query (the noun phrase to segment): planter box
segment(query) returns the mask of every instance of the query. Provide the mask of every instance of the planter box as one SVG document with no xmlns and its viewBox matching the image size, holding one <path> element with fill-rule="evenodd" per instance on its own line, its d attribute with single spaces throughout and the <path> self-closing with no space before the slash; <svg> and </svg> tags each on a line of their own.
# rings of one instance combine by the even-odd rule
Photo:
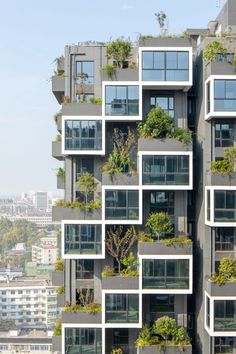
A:
<svg viewBox="0 0 236 354">
<path fill-rule="evenodd" d="M 64 286 L 64 271 L 53 271 L 52 274 L 52 285 L 55 286 Z"/>
<path fill-rule="evenodd" d="M 57 176 L 57 189 L 65 189 L 65 177 L 63 176 Z"/>
<path fill-rule="evenodd" d="M 58 114 L 56 122 L 57 128 L 57 129 L 61 134 L 62 128 L 62 117 L 63 116 L 59 115 Z"/>
<path fill-rule="evenodd" d="M 102 80 L 105 81 L 138 81 L 139 79 L 139 73 L 138 68 L 130 69 L 132 68 L 127 68 L 123 69 L 115 69 L 114 74 L 111 79 L 107 74 L 106 71 L 103 71 L 102 74 Z"/>
<path fill-rule="evenodd" d="M 157 353 L 164 354 L 175 354 L 182 353 L 182 352 L 186 354 L 192 354 L 192 346 L 190 345 L 188 346 L 184 346 L 183 349 L 178 347 L 179 346 L 168 346 L 163 349 L 159 346 L 152 346 L 140 347 L 137 349 L 137 353 L 140 354 L 159 354 Z"/>
<path fill-rule="evenodd" d="M 214 296 L 235 296 L 236 294 L 236 282 L 230 282 L 223 284 L 225 285 L 220 285 L 212 282 L 208 280 L 206 283 L 206 290 L 209 295 Z"/>
<path fill-rule="evenodd" d="M 53 206 L 52 209 L 52 217 L 53 221 L 70 220 L 100 220 L 101 218 L 101 209 L 92 209 L 91 211 L 87 211 L 87 213 L 84 209 L 76 208 L 63 207 L 57 206 Z"/>
<path fill-rule="evenodd" d="M 113 276 L 111 277 L 102 277 L 102 289 L 113 290 L 121 289 L 124 290 L 134 290 L 139 289 L 139 277 L 127 277 L 117 276 Z"/>
<path fill-rule="evenodd" d="M 161 242 L 139 242 L 138 245 L 138 253 L 141 255 L 191 255 L 192 253 L 192 243 L 184 244 L 181 246 L 178 245 L 168 246 Z"/>
<path fill-rule="evenodd" d="M 61 352 L 62 350 L 62 337 L 60 336 L 53 336 L 52 339 L 52 352 Z"/>
<path fill-rule="evenodd" d="M 236 173 L 233 173 L 229 175 L 217 174 L 211 173 L 211 185 L 218 186 L 236 186 Z"/>
<path fill-rule="evenodd" d="M 52 91 L 54 95 L 58 102 L 59 103 L 61 104 L 64 94 L 65 88 L 65 77 L 61 76 L 52 76 Z"/>
<path fill-rule="evenodd" d="M 101 116 L 102 114 L 102 106 L 101 104 L 83 103 L 70 103 L 66 104 L 63 104 L 62 107 L 62 115 L 71 116 Z"/>
<path fill-rule="evenodd" d="M 145 46 L 148 47 L 177 47 L 178 50 L 178 47 L 192 47 L 190 40 L 183 38 L 167 38 L 155 37 L 153 38 L 140 38 L 138 42 L 138 46 L 141 47 Z"/>
<path fill-rule="evenodd" d="M 108 173 L 103 173 L 102 176 L 102 184 L 105 185 L 125 185 L 123 186 L 130 185 L 139 185 L 139 175 L 137 174 L 122 173 L 118 173 L 113 175 L 109 175 Z"/>
<path fill-rule="evenodd" d="M 63 160 L 64 158 L 64 157 L 61 152 L 61 141 L 53 141 L 52 144 L 52 157 L 59 160 Z"/>
<path fill-rule="evenodd" d="M 62 322 L 65 323 L 75 323 L 94 324 L 100 324 L 101 322 L 101 312 L 95 313 L 97 314 L 93 314 L 83 311 L 71 312 L 67 312 L 63 311 L 62 314 Z"/>
<path fill-rule="evenodd" d="M 184 144 L 174 139 L 139 139 L 138 142 L 138 151 L 192 151 L 192 143 L 188 144 Z"/>
</svg>

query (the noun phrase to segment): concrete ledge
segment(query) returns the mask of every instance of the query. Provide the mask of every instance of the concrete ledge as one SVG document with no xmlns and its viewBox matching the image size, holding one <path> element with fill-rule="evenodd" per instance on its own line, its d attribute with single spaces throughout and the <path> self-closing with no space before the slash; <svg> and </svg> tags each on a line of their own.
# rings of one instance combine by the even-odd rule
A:
<svg viewBox="0 0 236 354">
<path fill-rule="evenodd" d="M 64 302 L 65 304 L 64 298 L 64 294 L 60 294 L 62 295 L 57 295 L 57 307 L 64 307 Z"/>
<path fill-rule="evenodd" d="M 124 277 L 117 275 L 119 276 L 103 277 L 102 278 L 102 289 L 113 290 L 119 289 L 128 290 L 139 289 L 139 277 Z"/>
<path fill-rule="evenodd" d="M 64 271 L 53 271 L 52 274 L 52 285 L 55 286 L 63 286 L 64 284 Z"/>
<path fill-rule="evenodd" d="M 216 186 L 236 186 L 236 173 L 233 173 L 229 175 L 221 174 L 219 174 L 211 173 L 211 185 Z"/>
<path fill-rule="evenodd" d="M 62 314 L 62 322 L 65 323 L 76 323 L 93 324 L 97 323 L 97 324 L 101 323 L 101 312 L 95 313 L 97 314 L 93 314 L 83 311 L 71 312 L 67 312 L 63 311 Z"/>
<path fill-rule="evenodd" d="M 64 157 L 61 152 L 61 141 L 53 141 L 52 144 L 52 157 L 59 160 L 63 160 L 64 158 Z"/>
<path fill-rule="evenodd" d="M 62 337 L 60 336 L 53 336 L 52 339 L 52 352 L 61 352 L 62 350 Z"/>
<path fill-rule="evenodd" d="M 138 253 L 141 255 L 159 255 L 157 254 L 164 255 L 191 255 L 192 253 L 192 243 L 184 244 L 180 246 L 181 245 L 178 245 L 168 246 L 161 242 L 139 242 L 138 245 Z"/>
<path fill-rule="evenodd" d="M 220 285 L 212 282 L 208 280 L 206 283 L 206 290 L 209 295 L 214 296 L 235 296 L 236 294 L 236 282 L 230 282 L 223 284 L 225 285 Z"/>
<path fill-rule="evenodd" d="M 111 81 L 111 85 L 112 83 L 112 81 L 138 81 L 139 79 L 139 72 L 138 68 L 130 69 L 132 68 L 127 68 L 123 69 L 115 69 L 114 74 L 111 79 L 104 70 L 102 73 L 102 80 L 105 81 Z"/>
<path fill-rule="evenodd" d="M 130 185 L 139 185 L 139 175 L 137 174 L 123 173 L 119 173 L 112 175 L 107 174 L 109 173 L 103 173 L 102 176 L 102 184 L 105 185 L 125 185 L 123 186 Z"/>
<path fill-rule="evenodd" d="M 163 349 L 162 348 L 161 346 L 154 346 L 138 347 L 137 352 L 139 354 L 156 354 L 160 353 L 167 354 L 176 354 L 184 352 L 186 354 L 192 354 L 192 346 L 190 345 L 188 346 L 181 347 L 177 346 L 168 346 Z"/>
<path fill-rule="evenodd" d="M 101 218 L 101 209 L 93 209 L 89 211 L 86 211 L 83 209 L 66 207 L 54 206 L 52 208 L 52 217 L 53 221 L 70 220 L 100 220 Z"/>
<path fill-rule="evenodd" d="M 52 76 L 52 91 L 59 104 L 63 103 L 62 102 L 65 90 L 65 77 L 61 76 Z"/>
<path fill-rule="evenodd" d="M 64 176 L 57 176 L 57 189 L 65 189 L 65 180 Z"/>
<path fill-rule="evenodd" d="M 154 38 L 140 38 L 139 41 L 138 46 L 141 47 L 156 47 L 154 46 L 161 47 L 178 47 L 175 49 L 178 49 L 180 47 L 192 47 L 192 45 L 190 42 L 190 40 L 183 38 L 165 38 L 158 37 Z"/>
<path fill-rule="evenodd" d="M 66 104 L 63 104 L 62 107 L 62 115 L 71 116 L 101 116 L 102 114 L 102 106 L 101 104 L 83 103 L 70 103 Z"/>
<path fill-rule="evenodd" d="M 188 144 L 184 144 L 174 139 L 139 139 L 138 142 L 138 151 L 166 151 L 192 151 L 192 143 Z"/>
</svg>

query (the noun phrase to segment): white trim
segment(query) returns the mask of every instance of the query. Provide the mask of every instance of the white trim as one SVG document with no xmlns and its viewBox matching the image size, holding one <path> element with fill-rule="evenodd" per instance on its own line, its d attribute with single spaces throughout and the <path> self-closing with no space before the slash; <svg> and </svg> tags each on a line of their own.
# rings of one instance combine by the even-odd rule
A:
<svg viewBox="0 0 236 354">
<path fill-rule="evenodd" d="M 105 354 L 105 328 L 101 325 L 103 324 L 94 324 L 88 323 L 90 324 L 71 323 L 62 323 L 62 354 L 66 354 L 65 351 L 65 329 L 68 328 L 76 328 L 74 329 L 81 328 L 87 329 L 94 328 L 101 329 L 102 331 L 102 354 Z"/>
<path fill-rule="evenodd" d="M 63 259 L 105 259 L 105 224 L 100 220 L 62 220 L 61 223 L 61 254 Z M 65 251 L 65 243 L 64 226 L 69 224 L 80 224 L 87 225 L 91 224 L 96 225 L 101 225 L 102 227 L 102 253 L 100 254 L 65 254 L 64 249 Z"/>
<path fill-rule="evenodd" d="M 99 116 L 73 116 L 63 115 L 62 118 L 62 130 L 61 137 L 62 135 L 61 151 L 62 155 L 105 155 L 105 133 L 106 135 L 105 128 L 105 121 Z M 100 121 L 102 124 L 102 150 L 67 150 L 65 147 L 65 121 L 67 120 L 80 121 Z"/>
<path fill-rule="evenodd" d="M 123 290 L 118 289 L 120 290 L 102 290 L 102 326 L 105 328 L 142 328 L 142 295 L 140 291 L 138 290 L 127 290 L 121 289 Z M 106 307 L 105 300 L 105 295 L 107 294 L 120 294 L 124 295 L 129 294 L 136 294 L 138 295 L 139 303 L 139 321 L 136 323 L 106 323 L 105 316 Z"/>
<path fill-rule="evenodd" d="M 114 186 L 106 185 L 102 185 L 102 222 L 108 225 L 114 224 L 117 225 L 132 225 L 130 224 L 137 225 L 142 224 L 142 213 L 143 193 L 139 186 L 120 185 Z M 115 190 L 113 191 L 120 190 L 125 190 L 123 191 L 133 190 L 137 191 L 139 194 L 139 218 L 134 220 L 130 219 L 123 219 L 107 220 L 105 217 L 105 191 L 107 191 L 108 190 L 110 191 Z"/>
<path fill-rule="evenodd" d="M 216 119 L 217 117 L 224 118 L 236 118 L 236 112 L 234 111 L 215 111 L 214 108 L 214 85 L 215 87 L 214 81 L 217 80 L 236 80 L 236 75 L 210 75 L 206 81 L 205 82 L 205 120 L 208 120 L 215 117 Z M 209 81 L 210 83 L 210 111 L 211 112 L 207 113 L 207 92 L 206 88 Z"/>
<path fill-rule="evenodd" d="M 164 89 L 169 89 L 171 85 L 174 89 L 178 89 L 188 90 L 193 84 L 193 60 L 192 47 L 139 47 L 139 79 L 141 83 L 142 81 L 142 86 L 155 86 L 158 88 L 159 86 L 163 88 Z M 189 80 L 187 81 L 143 81 L 142 78 L 142 52 L 144 51 L 176 51 L 174 52 L 184 51 L 189 52 Z"/>
<path fill-rule="evenodd" d="M 205 328 L 209 335 L 215 337 L 219 336 L 224 337 L 236 337 L 236 330 L 231 332 L 229 331 L 215 331 L 214 328 L 214 301 L 221 300 L 227 301 L 228 300 L 232 300 L 236 301 L 236 296 L 213 296 L 209 295 L 205 290 L 205 295 L 204 320 L 204 324 Z M 207 298 L 209 299 L 210 303 L 210 329 L 207 325 L 207 317 L 206 304 Z"/>
<path fill-rule="evenodd" d="M 102 119 L 106 121 L 131 122 L 129 121 L 141 121 L 142 119 L 142 87 L 139 82 L 140 81 L 103 81 L 102 84 L 102 98 L 103 96 L 102 105 Z M 130 116 L 126 115 L 122 116 L 109 116 L 105 114 L 105 110 L 106 100 L 105 90 L 106 86 L 138 86 L 139 94 L 139 115 L 137 116 Z"/>
<path fill-rule="evenodd" d="M 139 165 L 139 185 L 142 190 L 192 190 L 193 188 L 193 152 L 191 151 L 159 151 L 139 151 L 138 153 Z M 143 156 L 167 156 L 165 155 L 172 156 L 189 156 L 189 184 L 187 185 L 178 185 L 174 184 L 170 185 L 160 184 L 162 185 L 144 185 L 143 182 L 142 178 Z"/>
<path fill-rule="evenodd" d="M 142 294 L 192 294 L 193 290 L 193 256 L 191 255 L 139 255 L 139 290 Z M 189 288 L 187 289 L 167 289 L 169 288 L 161 289 L 143 289 L 142 284 L 142 270 L 143 260 L 155 260 L 158 259 L 185 259 L 189 260 Z"/>
<path fill-rule="evenodd" d="M 236 227 L 236 221 L 230 222 L 228 222 L 214 221 L 214 211 L 215 207 L 214 202 L 214 192 L 218 190 L 223 191 L 236 191 L 236 186 L 206 186 L 205 189 L 205 224 L 212 227 Z M 208 189 L 210 192 L 210 220 L 207 220 L 207 193 Z"/>
</svg>

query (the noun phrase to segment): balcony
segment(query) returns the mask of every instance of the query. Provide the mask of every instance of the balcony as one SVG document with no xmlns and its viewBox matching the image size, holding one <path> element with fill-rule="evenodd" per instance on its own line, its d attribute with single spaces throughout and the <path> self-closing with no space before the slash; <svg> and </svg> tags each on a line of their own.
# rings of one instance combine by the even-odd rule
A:
<svg viewBox="0 0 236 354">
<path fill-rule="evenodd" d="M 67 103 L 62 105 L 62 115 L 65 116 L 101 116 L 102 114 L 102 106 L 101 104 L 85 103 L 79 103 L 75 102 L 73 103 Z"/>
<path fill-rule="evenodd" d="M 57 176 L 57 189 L 65 189 L 65 177 L 63 176 Z"/>
<path fill-rule="evenodd" d="M 142 171 L 142 181 L 143 189 L 163 189 L 165 185 L 165 189 L 192 189 L 192 154 L 188 152 L 188 155 L 165 155 L 163 152 L 163 156 L 159 154 L 147 155 L 143 152 L 139 154 L 140 158 L 139 162 L 140 161 L 139 165 Z"/>
<path fill-rule="evenodd" d="M 188 255 L 192 255 L 192 243 L 183 244 L 179 245 L 174 244 L 173 246 L 168 246 L 165 244 L 161 242 L 139 242 L 138 245 L 138 254 L 141 255 Z"/>
<path fill-rule="evenodd" d="M 143 88 L 156 88 L 156 87 L 164 89 L 181 89 L 187 91 L 192 85 L 192 47 L 169 47 L 167 51 L 165 47 L 159 47 L 159 44 L 157 48 L 139 47 L 140 77 L 142 81 Z"/>
<path fill-rule="evenodd" d="M 81 324 L 100 324 L 101 322 L 101 312 L 94 313 L 90 313 L 85 311 L 67 312 L 63 311 L 62 314 L 62 321 L 63 323 L 72 324 L 80 323 Z"/>
<path fill-rule="evenodd" d="M 171 258 L 166 259 L 162 258 L 154 259 L 142 259 L 142 288 L 145 293 L 154 293 L 158 288 L 158 292 L 167 293 L 192 293 L 192 267 L 190 258 L 182 258 L 176 259 L 174 255 L 172 260 Z"/>
<path fill-rule="evenodd" d="M 205 84 L 205 118 L 206 120 L 219 117 L 220 118 L 231 118 L 229 117 L 236 118 L 236 75 L 211 75 L 207 80 Z"/>
<path fill-rule="evenodd" d="M 102 76 L 102 80 L 105 81 L 110 81 L 108 80 L 115 81 L 138 81 L 139 79 L 139 73 L 138 68 L 130 69 L 132 68 L 127 68 L 123 69 L 115 68 L 114 70 L 114 74 L 111 79 L 105 71 L 103 71 Z"/>
<path fill-rule="evenodd" d="M 121 290 L 119 289 L 128 290 L 138 290 L 139 288 L 139 277 L 127 277 L 115 275 L 116 276 L 106 277 L 102 277 L 102 289 L 107 290 Z"/>
<path fill-rule="evenodd" d="M 103 196 L 104 194 L 103 200 L 105 200 L 105 217 L 106 223 L 112 224 L 117 222 L 117 220 L 119 224 L 122 221 L 123 224 L 140 223 L 141 214 L 139 210 L 140 196 L 140 191 L 131 189 L 130 190 L 122 189 L 103 189 Z"/>
<path fill-rule="evenodd" d="M 52 91 L 59 104 L 63 103 L 62 102 L 65 90 L 65 77 L 63 76 L 52 76 Z"/>
<path fill-rule="evenodd" d="M 185 144 L 174 139 L 138 139 L 138 151 L 143 152 L 147 151 L 149 152 L 153 151 L 154 152 L 159 152 L 164 151 L 162 152 L 172 151 L 179 152 L 183 151 L 187 151 L 191 152 L 192 150 L 192 143 L 190 144 Z"/>
<path fill-rule="evenodd" d="M 130 325 L 134 324 L 139 325 L 139 294 L 105 294 L 105 320 L 106 324 L 130 324 Z"/>
<path fill-rule="evenodd" d="M 72 220 L 101 220 L 101 209 L 92 209 L 88 211 L 84 209 L 76 208 L 65 207 L 57 206 L 53 206 L 52 209 L 52 217 L 53 221 Z"/>
<path fill-rule="evenodd" d="M 137 354 L 157 354 L 159 349 L 158 348 L 160 347 L 156 346 L 145 346 L 143 347 L 138 347 L 137 352 Z M 165 350 L 164 353 L 167 354 L 175 354 L 179 352 L 179 346 L 165 346 Z M 190 345 L 182 347 L 181 346 L 181 351 L 182 351 L 186 354 L 192 354 L 192 346 Z"/>
<path fill-rule="evenodd" d="M 53 271 L 52 274 L 52 285 L 55 286 L 64 286 L 64 271 Z"/>
<path fill-rule="evenodd" d="M 117 173 L 113 175 L 111 175 L 107 173 L 103 173 L 102 176 L 102 184 L 105 185 L 124 185 L 122 186 L 129 185 L 139 185 L 139 175 L 135 173 L 134 174 L 128 173 Z"/>
<path fill-rule="evenodd" d="M 62 154 L 61 145 L 61 141 L 53 141 L 52 144 L 52 157 L 58 160 L 62 161 L 64 158 L 64 156 Z"/>
<path fill-rule="evenodd" d="M 104 232 L 103 228 L 101 224 L 96 224 L 91 221 L 90 220 L 90 224 L 80 223 L 75 223 L 75 222 L 70 224 L 63 222 L 62 231 L 62 240 L 63 258 L 73 259 L 80 258 L 105 258 L 105 253 L 103 237 Z"/>
</svg>

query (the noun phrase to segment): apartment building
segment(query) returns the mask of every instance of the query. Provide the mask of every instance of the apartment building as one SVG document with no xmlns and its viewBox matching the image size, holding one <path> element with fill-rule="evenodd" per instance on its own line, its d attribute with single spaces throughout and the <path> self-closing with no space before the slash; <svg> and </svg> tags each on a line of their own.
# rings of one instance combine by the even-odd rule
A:
<svg viewBox="0 0 236 354">
<path fill-rule="evenodd" d="M 56 123 L 61 140 L 52 143 L 52 157 L 64 162 L 65 171 L 64 186 L 65 190 L 64 201 L 53 207 L 53 220 L 61 223 L 61 253 L 64 260 L 64 270 L 53 275 L 54 285 L 65 287 L 58 305 L 81 305 L 81 291 L 91 290 L 95 304 L 101 304 L 101 311 L 94 314 L 84 311 L 62 311 L 62 333 L 57 350 L 64 354 L 77 352 L 106 353 L 155 353 L 160 346 L 147 345 L 136 347 L 135 342 L 144 325 L 151 327 L 156 320 L 165 316 L 176 319 L 176 325 L 184 327 L 191 337 L 191 342 L 181 346 L 186 353 L 220 354 L 236 352 L 236 283 L 231 282 L 221 286 L 210 280 L 211 274 L 218 271 L 221 259 L 228 257 L 235 258 L 235 214 L 236 188 L 234 177 L 211 172 L 211 162 L 224 158 L 224 148 L 234 146 L 234 120 L 236 108 L 236 77 L 232 58 L 236 43 L 236 5 L 234 0 L 228 0 L 216 20 L 209 23 L 208 28 L 186 30 L 190 38 L 140 38 L 138 44 L 133 46 L 131 55 L 111 72 L 102 68 L 114 66 L 115 60 L 107 57 L 107 46 L 103 43 L 83 43 L 65 46 L 65 57 L 60 59 L 58 65 L 58 75 L 52 78 L 52 90 L 61 107 L 61 113 L 57 115 Z M 108 235 L 121 227 L 124 232 L 133 225 L 139 234 L 139 239 L 130 249 L 137 259 L 139 276 L 122 276 L 115 258 L 109 250 Z M 171 134 L 143 137 L 137 124 L 148 119 L 150 111 L 158 106 L 172 119 L 173 131 L 193 130 L 192 141 L 185 141 Z M 116 137 L 123 134 L 124 140 L 135 137 L 130 150 L 132 169 L 128 166 L 109 175 L 103 167 L 117 147 Z M 172 222 L 172 232 L 163 238 L 175 237 L 175 242 L 169 246 L 154 233 L 152 241 L 140 238 L 140 232 L 152 233 L 147 226 L 151 215 L 165 212 Z M 101 207 L 86 208 L 80 207 L 86 200 L 80 188 L 80 177 L 88 172 L 93 175 L 97 185 L 89 201 L 101 199 Z M 203 60 L 203 53 L 208 44 L 216 40 L 226 47 L 227 51 L 211 60 Z M 172 345 L 165 347 L 165 353 L 177 353 L 179 349 Z M 114 269 L 114 274 L 104 274 L 107 266 Z"/>
<path fill-rule="evenodd" d="M 55 235 L 56 236 L 51 236 L 45 237 L 40 239 L 39 243 L 36 245 L 32 245 L 32 262 L 34 262 L 38 264 L 54 264 L 59 255 L 59 250 L 57 246 L 57 236 Z"/>
<path fill-rule="evenodd" d="M 9 321 L 14 322 L 16 327 L 19 328 L 31 329 L 38 328 L 44 329 L 53 327 L 57 317 L 57 310 L 56 287 L 51 285 L 48 279 L 41 277 L 22 277 L 9 281 L 0 281 L 0 321 L 2 322 Z"/>
</svg>

